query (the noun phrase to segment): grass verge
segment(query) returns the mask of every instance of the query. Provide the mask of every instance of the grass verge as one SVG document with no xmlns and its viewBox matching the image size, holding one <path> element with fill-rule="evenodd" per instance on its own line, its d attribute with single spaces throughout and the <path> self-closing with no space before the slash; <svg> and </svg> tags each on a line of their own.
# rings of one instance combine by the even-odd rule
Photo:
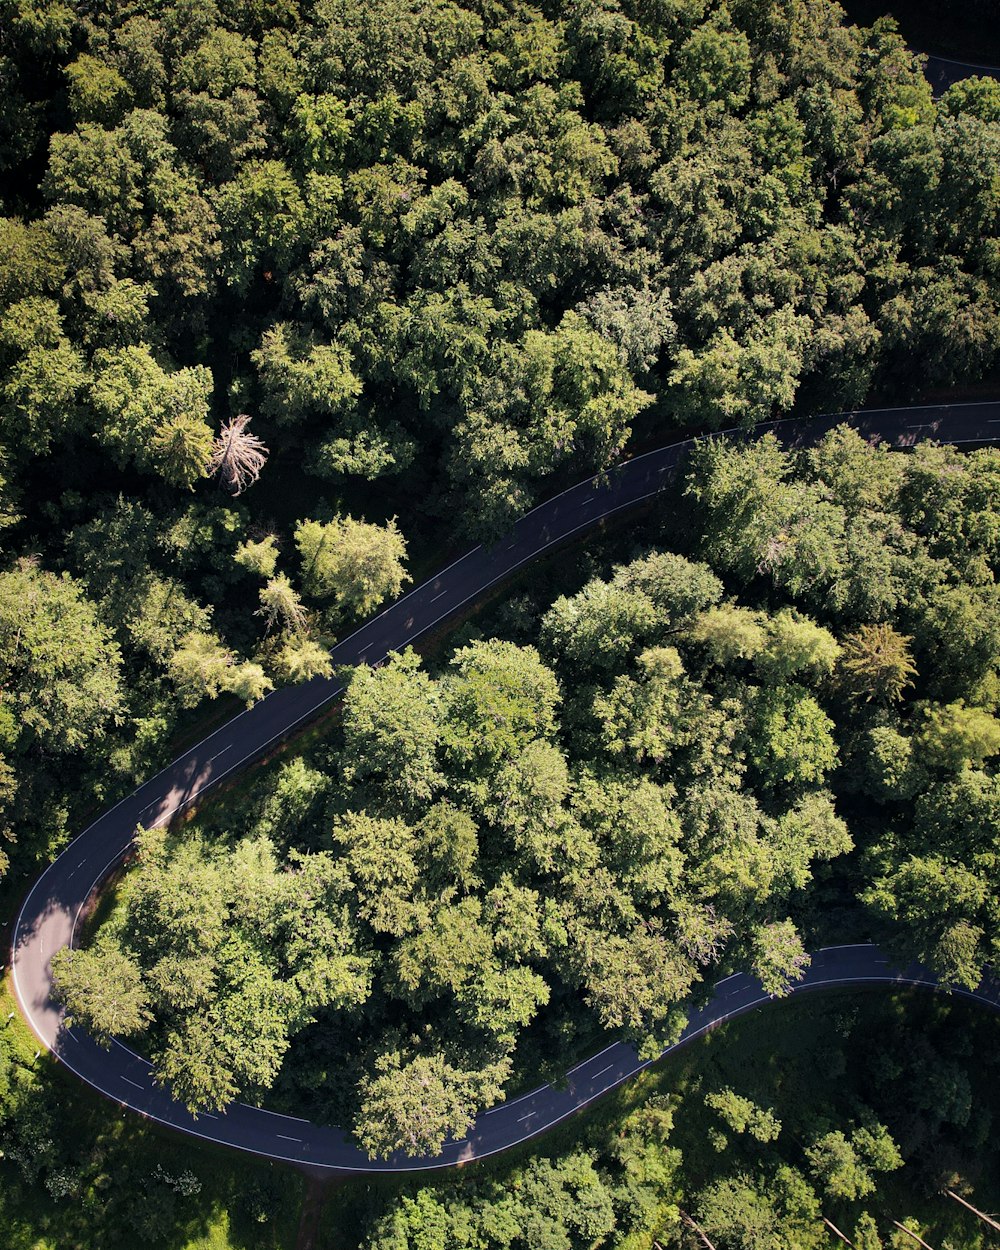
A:
<svg viewBox="0 0 1000 1250">
<path fill-rule="evenodd" d="M 4 1250 L 107 1250 L 112 1247 L 156 1246 L 172 1250 L 294 1250 L 305 1183 L 297 1172 L 224 1150 L 206 1147 L 154 1127 L 86 1089 L 39 1046 L 16 1010 L 9 981 L 0 986 L 0 1217 L 0 1244 Z"/>
</svg>

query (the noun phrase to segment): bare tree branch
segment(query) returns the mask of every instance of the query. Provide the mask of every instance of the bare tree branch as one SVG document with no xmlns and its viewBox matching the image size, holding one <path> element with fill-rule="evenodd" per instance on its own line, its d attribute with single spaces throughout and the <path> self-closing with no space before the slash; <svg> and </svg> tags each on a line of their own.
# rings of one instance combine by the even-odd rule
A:
<svg viewBox="0 0 1000 1250">
<path fill-rule="evenodd" d="M 222 426 L 220 434 L 214 443 L 209 471 L 218 475 L 223 485 L 236 495 L 258 479 L 268 456 L 268 449 L 257 436 L 246 430 L 251 419 L 247 414 L 240 414 Z"/>
</svg>

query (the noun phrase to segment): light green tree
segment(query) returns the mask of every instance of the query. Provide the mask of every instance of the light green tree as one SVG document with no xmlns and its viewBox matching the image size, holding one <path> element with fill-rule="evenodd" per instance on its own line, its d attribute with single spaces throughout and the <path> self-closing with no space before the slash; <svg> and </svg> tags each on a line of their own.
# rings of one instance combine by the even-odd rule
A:
<svg viewBox="0 0 1000 1250">
<path fill-rule="evenodd" d="M 121 950 L 110 944 L 84 950 L 64 948 L 54 955 L 52 961 L 53 982 L 58 999 L 66 1005 L 68 1025 L 79 1024 L 106 1047 L 114 1037 L 129 1037 L 145 1031 L 152 1019 L 149 994 L 144 984 L 140 968 Z"/>
<path fill-rule="evenodd" d="M 273 658 L 275 671 L 283 681 L 294 682 L 306 682 L 319 677 L 329 677 L 332 672 L 332 664 L 328 648 L 318 641 L 302 634 L 287 636 Z"/>
<path fill-rule="evenodd" d="M 705 1104 L 718 1113 L 731 1130 L 740 1134 L 748 1134 L 758 1141 L 765 1143 L 777 1139 L 781 1130 L 781 1124 L 772 1110 L 759 1106 L 751 1099 L 741 1095 L 730 1087 L 705 1095 Z"/>
<path fill-rule="evenodd" d="M 963 700 L 945 705 L 930 704 L 925 707 L 923 720 L 916 740 L 922 752 L 923 759 L 930 765 L 953 770 L 968 765 L 978 769 L 986 759 L 1000 754 L 1000 720 L 981 708 L 965 706 Z"/>
<path fill-rule="evenodd" d="M 311 520 L 300 521 L 295 531 L 295 541 L 301 559 L 303 588 L 307 594 L 319 600 L 332 601 L 340 611 L 368 614 L 385 599 L 396 596 L 410 576 L 405 572 L 406 542 L 393 519 L 382 526 L 352 519 L 349 515 L 325 523 Z"/>
<path fill-rule="evenodd" d="M 278 556 L 277 538 L 270 534 L 257 541 L 248 539 L 241 543 L 234 554 L 234 559 L 239 566 L 250 572 L 266 578 L 272 578 L 275 572 Z"/>
<path fill-rule="evenodd" d="M 347 781 L 360 787 L 377 802 L 386 798 L 406 809 L 422 806 L 445 782 L 436 756 L 442 735 L 441 695 L 437 685 L 421 670 L 419 657 L 409 648 L 402 654 L 393 653 L 377 670 L 362 664 L 353 670 L 344 701 L 343 719 L 344 739 L 344 776 Z"/>
<path fill-rule="evenodd" d="M 257 614 L 263 618 L 268 632 L 275 629 L 294 635 L 302 634 L 307 622 L 307 614 L 297 593 L 292 586 L 287 576 L 283 574 L 278 574 L 269 578 L 259 594 L 261 605 Z"/>
<path fill-rule="evenodd" d="M 72 751 L 86 746 L 102 736 L 125 712 L 121 655 L 110 630 L 102 624 L 80 585 L 64 573 L 61 577 L 40 569 L 34 562 L 23 560 L 0 576 L 0 659 L 6 703 L 15 710 L 25 749 L 33 742 L 46 751 Z"/>
<path fill-rule="evenodd" d="M 788 993 L 793 983 L 803 976 L 811 961 L 800 936 L 791 918 L 759 926 L 753 934 L 753 970 L 760 980 L 765 991 L 779 997 Z"/>
<path fill-rule="evenodd" d="M 732 604 L 726 604 L 710 608 L 694 619 L 689 628 L 689 635 L 692 641 L 703 646 L 712 662 L 719 665 L 727 665 L 736 660 L 752 659 L 763 650 L 767 642 L 766 619 L 763 613 Z"/>
<path fill-rule="evenodd" d="M 797 675 L 817 679 L 832 673 L 840 655 L 840 646 L 831 632 L 813 620 L 791 609 L 784 608 L 767 620 L 768 643 L 757 657 L 757 667 L 773 679 L 784 679 Z"/>
</svg>

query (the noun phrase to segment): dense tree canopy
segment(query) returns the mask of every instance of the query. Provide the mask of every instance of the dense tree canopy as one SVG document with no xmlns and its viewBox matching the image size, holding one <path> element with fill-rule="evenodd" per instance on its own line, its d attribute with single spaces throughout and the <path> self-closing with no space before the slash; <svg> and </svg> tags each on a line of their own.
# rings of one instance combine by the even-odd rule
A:
<svg viewBox="0 0 1000 1250">
<path fill-rule="evenodd" d="M 690 420 L 703 427 L 857 404 L 872 390 L 904 400 L 914 387 L 971 379 L 992 367 L 998 335 L 994 156 L 1000 142 L 998 87 L 989 80 L 962 82 L 936 100 L 890 21 L 856 29 L 830 1 L 546 7 L 380 1 L 372 7 L 306 0 L 253 8 L 124 0 L 100 7 L 9 0 L 0 32 L 0 510 L 7 569 L 36 556 L 40 576 L 69 574 L 116 647 L 129 696 L 110 774 L 80 761 L 84 806 L 154 764 L 180 709 L 226 693 L 253 700 L 275 683 L 327 673 L 330 635 L 406 585 L 408 558 L 422 563 L 462 535 L 495 538 L 512 518 L 569 477 L 614 464 L 630 441 Z M 699 486 L 706 509 L 729 511 L 734 529 L 704 549 L 723 577 L 773 566 L 789 593 L 836 583 L 844 611 L 873 617 L 837 634 L 844 690 L 858 673 L 856 700 L 888 707 L 909 688 L 915 624 L 885 632 L 899 593 L 883 528 L 842 519 L 837 507 L 889 510 L 901 483 L 888 455 L 858 475 L 848 446 L 828 445 L 811 481 L 775 482 L 775 449 L 762 444 L 741 477 L 720 470 Z M 610 672 L 631 637 L 655 648 L 655 574 L 642 572 L 553 612 L 545 636 Z M 995 640 L 964 578 L 941 584 L 925 560 L 925 612 L 965 636 L 933 657 L 946 686 L 973 654 L 986 674 Z M 670 744 L 639 721 L 676 694 L 654 656 L 606 692 L 606 740 L 652 756 Z M 905 507 L 937 528 L 934 561 L 955 544 L 950 460 L 941 452 L 910 479 Z M 21 787 L 24 844 L 58 842 L 74 804 L 55 777 Z M 699 622 L 706 649 L 719 657 L 758 645 L 760 622 L 703 586 L 718 614 Z M 771 616 L 768 663 L 819 672 L 833 653 L 800 622 Z M 822 722 L 803 705 L 758 710 L 787 761 L 757 764 L 777 778 Z M 267 451 L 239 478 L 225 457 L 236 429 Z M 962 503 L 988 525 L 989 488 Z M 640 682 L 642 708 L 622 716 Z M 964 688 L 936 702 L 978 698 Z M 840 582 L 838 560 L 860 572 Z"/>
<path fill-rule="evenodd" d="M 1000 344 L 1000 85 L 972 79 L 933 99 L 920 64 L 887 19 L 861 30 L 830 0 L 556 3 L 122 0 L 100 5 L 2 0 L 0 31 L 0 873 L 41 863 L 96 809 L 164 762 L 211 700 L 215 718 L 281 683 L 331 674 L 330 642 L 470 537 L 490 543 L 538 499 L 687 424 L 708 430 L 880 401 L 989 376 Z M 372 1152 L 430 1152 L 548 1058 L 613 1029 L 653 1054 L 680 1031 L 685 1003 L 726 970 L 750 967 L 771 995 L 785 993 L 830 925 L 861 924 L 965 987 L 998 959 L 999 457 L 925 443 L 898 457 L 843 429 L 794 454 L 773 439 L 701 443 L 646 528 L 521 588 L 486 631 L 468 624 L 447 657 L 406 653 L 349 674 L 342 714 L 317 741 L 187 830 L 140 832 L 137 859 L 91 946 L 58 957 L 55 972 L 70 1013 L 101 1038 L 142 1034 L 158 1074 L 198 1111 L 263 1094 L 348 1125 Z M 371 1245 L 599 1246 L 628 1208 L 642 1226 L 685 1236 L 662 1108 L 625 1127 L 610 1168 L 583 1152 L 525 1167 L 516 1192 L 485 1191 L 468 1210 L 408 1197 L 371 1236 Z M 862 1203 L 899 1158 L 888 1130 L 861 1104 L 831 1123 L 800 1125 L 800 1151 L 689 1186 L 689 1219 L 721 1247 L 820 1244 L 823 1203 Z M 771 1144 L 782 1132 L 770 1109 L 727 1087 L 705 1100 L 719 1133 Z M 881 1245 L 865 1210 L 850 1208 L 855 1245 Z"/>
<path fill-rule="evenodd" d="M 477 1109 L 498 1099 L 523 1047 L 588 1027 L 625 1033 L 649 1056 L 678 1035 L 689 996 L 726 969 L 751 968 L 769 994 L 782 996 L 809 965 L 808 943 L 825 932 L 819 892 L 857 893 L 868 914 L 855 921 L 970 988 L 997 951 L 993 758 L 1000 754 L 996 699 L 999 638 L 992 528 L 970 524 L 994 486 L 996 452 L 954 453 L 927 445 L 895 459 L 841 427 L 804 452 L 783 451 L 776 442 L 696 446 L 687 469 L 680 534 L 676 493 L 662 495 L 663 525 L 688 545 L 688 556 L 648 546 L 559 594 L 535 586 L 532 611 L 509 612 L 514 639 L 466 635 L 430 672 L 412 650 L 353 670 L 333 738 L 265 776 L 235 821 L 222 806 L 199 835 L 142 834 L 138 866 L 121 887 L 117 914 L 93 950 L 63 959 L 58 975 L 71 1010 L 105 1034 L 107 1011 L 148 1034 L 158 1071 L 195 1107 L 220 1107 L 231 1095 L 277 1085 L 291 1098 L 308 1088 L 374 1152 L 434 1152 L 446 1135 L 462 1137 Z M 815 1145 L 812 1169 L 833 1194 L 863 1196 L 869 1145 L 834 1136 Z M 285 575 L 275 574 L 260 594 L 273 628 L 290 636 L 306 628 L 306 613 Z M 854 532 L 882 531 L 888 571 L 879 597 L 863 591 L 872 570 L 850 557 Z M 948 604 L 957 586 L 974 609 L 984 645 L 961 653 Z M 123 1002 L 94 1003 L 88 988 L 105 960 L 121 962 Z M 935 506 L 926 482 L 945 467 L 971 510 Z M 732 508 L 731 483 L 752 480 L 765 464 L 774 486 Z M 247 566 L 271 568 L 273 548 L 264 540 L 244 548 Z M 316 1056 L 350 1037 L 347 1053 L 325 1060 L 317 1089 Z M 809 500 L 794 546 L 783 545 L 793 515 Z M 325 523 L 304 523 L 323 560 Z"/>
</svg>

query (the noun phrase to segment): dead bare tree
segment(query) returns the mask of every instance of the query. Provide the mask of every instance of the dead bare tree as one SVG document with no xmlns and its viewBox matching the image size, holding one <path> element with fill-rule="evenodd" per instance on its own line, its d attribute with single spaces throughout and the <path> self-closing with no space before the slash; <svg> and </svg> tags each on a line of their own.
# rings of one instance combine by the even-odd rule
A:
<svg viewBox="0 0 1000 1250">
<path fill-rule="evenodd" d="M 684 1224 L 694 1231 L 708 1250 L 717 1250 L 699 1224 L 683 1209 L 679 1209 Z"/>
<path fill-rule="evenodd" d="M 214 443 L 209 471 L 218 475 L 223 485 L 235 495 L 239 495 L 248 486 L 257 480 L 268 456 L 268 449 L 258 437 L 247 430 L 251 417 L 242 413 L 222 426 L 220 434 Z"/>
<path fill-rule="evenodd" d="M 894 1226 L 913 1240 L 926 1250 L 934 1250 L 931 1246 L 918 1235 L 901 1223 L 893 1219 L 892 1222 Z"/>
<path fill-rule="evenodd" d="M 974 1214 L 990 1228 L 995 1231 L 1000 1232 L 1000 1224 L 994 1218 L 979 1210 L 951 1189 L 946 1189 L 944 1193 Z"/>
<path fill-rule="evenodd" d="M 824 1224 L 842 1241 L 849 1246 L 853 1247 L 853 1243 L 849 1239 L 837 1226 L 824 1215 L 821 1217 Z"/>
</svg>

